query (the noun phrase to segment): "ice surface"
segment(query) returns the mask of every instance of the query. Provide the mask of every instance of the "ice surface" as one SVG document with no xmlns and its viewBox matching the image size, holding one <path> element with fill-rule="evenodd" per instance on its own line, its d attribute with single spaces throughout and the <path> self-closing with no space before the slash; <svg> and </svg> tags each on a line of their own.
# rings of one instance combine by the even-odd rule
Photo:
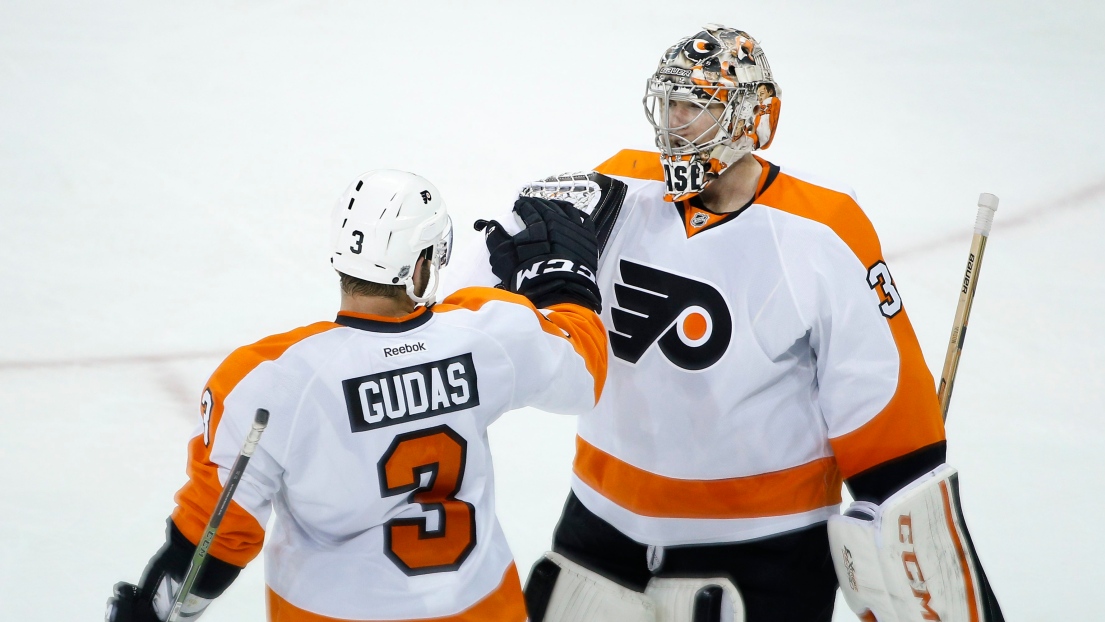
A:
<svg viewBox="0 0 1105 622">
<path fill-rule="evenodd" d="M 948 426 L 951 462 L 960 468 L 964 504 L 976 546 L 1010 620 L 1094 619 L 1105 539 L 1095 522 L 1102 512 L 1105 372 L 1101 311 L 1105 296 L 1105 149 L 1101 106 L 1105 91 L 1105 6 L 1086 2 L 707 2 L 411 2 L 13 2 L 0 2 L 0 607 L 3 620 L 97 620 L 114 581 L 135 579 L 162 539 L 205 377 L 229 350 L 272 333 L 333 316 L 339 299 L 325 256 L 326 218 L 332 202 L 354 175 L 379 166 L 414 170 L 434 181 L 455 213 L 459 255 L 480 243 L 466 223 L 503 209 L 517 184 L 561 171 L 587 169 L 624 147 L 649 148 L 652 136 L 639 106 L 645 79 L 666 46 L 710 21 L 739 26 L 759 37 L 783 86 L 783 119 L 768 158 L 853 185 L 880 233 L 892 272 L 934 373 L 940 371 L 980 191 L 1002 198 L 985 260 Z M 523 573 L 547 545 L 568 485 L 574 421 L 525 409 L 493 426 L 500 517 Z M 264 619 L 262 568 L 256 561 L 203 618 L 210 621 Z"/>
</svg>

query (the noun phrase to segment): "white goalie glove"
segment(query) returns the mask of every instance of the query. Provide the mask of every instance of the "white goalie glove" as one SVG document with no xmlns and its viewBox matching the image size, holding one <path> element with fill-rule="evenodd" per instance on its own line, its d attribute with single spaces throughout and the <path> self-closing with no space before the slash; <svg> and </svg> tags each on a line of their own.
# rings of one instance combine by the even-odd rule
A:
<svg viewBox="0 0 1105 622">
<path fill-rule="evenodd" d="M 602 188 L 597 181 L 597 174 L 591 173 L 577 172 L 551 176 L 544 179 L 527 184 L 519 191 L 519 196 L 529 196 L 555 200 L 567 201 L 580 210 L 590 214 L 597 205 L 602 195 Z"/>
<path fill-rule="evenodd" d="M 843 515 L 830 517 L 828 527 L 831 550 L 841 589 L 850 608 L 865 621 L 890 622 L 983 622 L 989 620 L 985 613 L 982 576 L 961 515 L 956 469 L 942 465 L 913 482 L 878 505 L 867 502 L 854 502 Z"/>
<path fill-rule="evenodd" d="M 518 196 L 567 201 L 576 208 L 592 217 L 595 225 L 600 252 L 604 250 L 607 242 L 613 235 L 627 190 L 626 184 L 619 180 L 594 172 L 584 173 L 580 172 L 556 175 L 524 185 Z"/>
</svg>

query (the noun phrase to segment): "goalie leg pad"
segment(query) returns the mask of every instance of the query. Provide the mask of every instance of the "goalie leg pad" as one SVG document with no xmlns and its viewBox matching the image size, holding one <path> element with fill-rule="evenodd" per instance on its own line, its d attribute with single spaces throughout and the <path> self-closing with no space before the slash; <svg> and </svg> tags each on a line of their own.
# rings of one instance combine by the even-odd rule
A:
<svg viewBox="0 0 1105 622">
<path fill-rule="evenodd" d="M 978 566 L 960 511 L 956 469 L 942 465 L 913 482 L 879 505 L 866 502 L 853 503 L 843 515 L 830 517 L 828 524 L 830 546 L 841 589 L 850 608 L 863 619 L 881 622 L 986 622 Z"/>
<path fill-rule="evenodd" d="M 744 622 L 745 614 L 743 602 L 739 591 L 728 578 L 654 578 L 648 584 L 645 594 L 654 602 L 657 612 L 657 622 Z"/>
<path fill-rule="evenodd" d="M 528 612 L 531 622 L 658 622 L 654 604 L 646 595 L 629 589 L 554 552 L 548 552 L 534 567 L 526 586 L 525 593 Z"/>
</svg>

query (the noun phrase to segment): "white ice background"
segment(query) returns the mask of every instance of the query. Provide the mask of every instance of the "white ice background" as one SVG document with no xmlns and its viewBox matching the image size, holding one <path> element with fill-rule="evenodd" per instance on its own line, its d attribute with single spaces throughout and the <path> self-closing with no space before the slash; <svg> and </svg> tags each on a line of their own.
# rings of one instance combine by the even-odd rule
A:
<svg viewBox="0 0 1105 622">
<path fill-rule="evenodd" d="M 326 259 L 328 210 L 347 183 L 362 171 L 386 166 L 420 172 L 440 187 L 458 224 L 459 255 L 479 248 L 471 220 L 505 209 L 517 184 L 557 172 L 590 168 L 622 148 L 652 146 L 640 102 L 646 78 L 667 46 L 712 20 L 746 29 L 760 40 L 783 87 L 781 124 L 766 158 L 850 183 L 880 233 L 888 262 L 935 376 L 941 368 L 980 191 L 1000 196 L 948 424 L 949 461 L 960 469 L 963 501 L 975 544 L 1009 620 L 1100 620 L 1105 424 L 1102 413 L 1105 192 L 1105 4 L 1080 1 L 780 2 L 471 2 L 0 0 L 0 620 L 99 620 L 114 581 L 135 580 L 162 540 L 174 493 L 184 481 L 185 444 L 197 421 L 198 399 L 207 375 L 232 348 L 336 314 L 338 285 Z M 499 514 L 523 575 L 547 545 L 568 488 L 574 420 L 525 410 L 505 416 L 490 430 L 497 467 Z M 264 619 L 263 576 L 258 559 L 205 614 L 206 621 Z M 840 603 L 836 620 L 852 619 Z"/>
</svg>

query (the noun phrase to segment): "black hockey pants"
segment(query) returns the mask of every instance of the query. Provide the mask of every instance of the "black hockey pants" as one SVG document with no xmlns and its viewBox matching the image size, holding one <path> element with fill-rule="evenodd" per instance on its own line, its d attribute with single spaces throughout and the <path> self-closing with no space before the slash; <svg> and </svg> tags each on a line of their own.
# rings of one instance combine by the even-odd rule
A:
<svg viewBox="0 0 1105 622">
<path fill-rule="evenodd" d="M 592 570 L 600 573 L 626 587 L 643 592 L 651 577 L 728 577 L 740 591 L 744 601 L 747 622 L 831 622 L 838 583 L 830 554 L 826 524 L 822 523 L 807 528 L 753 541 L 730 544 L 665 547 L 661 566 L 654 575 L 647 566 L 646 546 L 627 537 L 583 506 L 574 494 L 570 494 L 561 519 L 554 534 L 553 550 Z M 527 602 L 530 598 L 531 586 L 527 581 Z"/>
</svg>

